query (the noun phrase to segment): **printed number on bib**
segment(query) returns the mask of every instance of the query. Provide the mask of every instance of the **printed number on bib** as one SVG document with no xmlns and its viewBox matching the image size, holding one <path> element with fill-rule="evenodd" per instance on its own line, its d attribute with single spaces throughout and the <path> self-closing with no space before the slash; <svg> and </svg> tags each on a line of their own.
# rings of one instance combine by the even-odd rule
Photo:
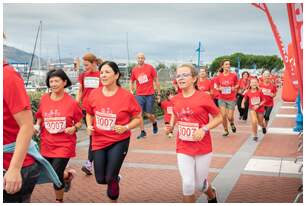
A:
<svg viewBox="0 0 306 206">
<path fill-rule="evenodd" d="M 87 88 L 98 88 L 99 86 L 99 78 L 97 77 L 85 77 L 84 82 L 84 87 Z"/>
<path fill-rule="evenodd" d="M 231 87 L 222 87 L 222 94 L 231 94 Z"/>
<path fill-rule="evenodd" d="M 262 93 L 265 95 L 270 95 L 271 92 L 270 89 L 262 89 Z"/>
<path fill-rule="evenodd" d="M 167 107 L 167 112 L 168 114 L 172 114 L 173 112 L 173 107 Z"/>
<path fill-rule="evenodd" d="M 260 97 L 252 97 L 251 100 L 251 105 L 256 105 L 260 104 Z"/>
<path fill-rule="evenodd" d="M 44 125 L 47 131 L 51 134 L 55 134 L 63 132 L 66 128 L 66 117 L 51 117 L 49 118 L 44 118 Z"/>
<path fill-rule="evenodd" d="M 140 75 L 138 78 L 138 80 L 139 84 L 143 84 L 148 82 L 148 78 L 146 74 L 142 74 L 144 75 Z"/>
<path fill-rule="evenodd" d="M 116 118 L 116 114 L 109 114 L 98 112 L 95 113 L 96 121 L 96 125 L 98 129 L 103 130 L 109 131 L 113 130 L 114 126 L 115 126 Z"/>
<path fill-rule="evenodd" d="M 179 137 L 181 140 L 188 141 L 196 141 L 193 138 L 193 133 L 194 135 L 195 131 L 199 129 L 199 124 L 197 123 L 180 122 L 178 122 L 178 123 L 178 129 Z"/>
</svg>

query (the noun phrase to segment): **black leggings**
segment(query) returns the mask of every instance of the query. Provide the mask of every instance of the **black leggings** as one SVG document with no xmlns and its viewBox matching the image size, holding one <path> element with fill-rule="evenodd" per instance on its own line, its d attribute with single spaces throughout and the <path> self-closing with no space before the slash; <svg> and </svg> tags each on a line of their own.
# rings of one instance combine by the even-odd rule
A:
<svg viewBox="0 0 306 206">
<path fill-rule="evenodd" d="M 107 184 L 108 186 L 107 190 L 107 194 L 110 199 L 114 200 L 118 199 L 119 195 L 119 181 L 118 176 L 122 165 L 128 151 L 129 144 L 130 138 L 128 138 L 121 141 L 115 143 L 105 148 L 99 150 L 93 151 L 94 155 L 94 169 L 96 181 L 99 184 Z"/>
<path fill-rule="evenodd" d="M 92 144 L 92 137 L 90 134 L 89 138 L 90 142 L 89 141 L 88 154 L 88 159 L 91 163 L 93 161 L 93 157 Z M 85 124 L 87 128 L 86 115 L 86 111 L 84 110 L 82 110 L 83 116 L 83 120 L 85 123 Z"/>
<path fill-rule="evenodd" d="M 247 120 L 248 116 L 249 101 L 247 100 L 246 99 L 244 106 L 246 107 L 243 109 L 241 108 L 241 104 L 244 96 L 240 94 L 237 94 L 237 106 L 240 116 L 240 118 L 241 116 L 243 120 Z"/>
<path fill-rule="evenodd" d="M 17 193 L 13 194 L 8 194 L 4 189 L 3 192 L 3 202 L 6 203 L 29 203 L 31 200 L 31 195 L 37 182 L 38 178 L 40 174 L 40 167 L 37 163 L 33 163 L 35 164 L 22 168 L 21 172 L 22 180 L 22 186 L 21 188 Z M 4 171 L 3 175 L 3 177 L 5 173 Z"/>
<path fill-rule="evenodd" d="M 269 121 L 271 112 L 272 112 L 273 106 L 269 107 L 267 106 L 263 107 L 265 108 L 264 117 L 265 120 L 268 121 Z"/>
<path fill-rule="evenodd" d="M 64 188 L 64 172 L 67 165 L 69 161 L 69 158 L 54 158 L 44 157 L 52 166 L 58 177 L 62 184 L 60 187 L 57 187 L 54 183 L 53 186 L 55 190 L 60 190 Z"/>
</svg>

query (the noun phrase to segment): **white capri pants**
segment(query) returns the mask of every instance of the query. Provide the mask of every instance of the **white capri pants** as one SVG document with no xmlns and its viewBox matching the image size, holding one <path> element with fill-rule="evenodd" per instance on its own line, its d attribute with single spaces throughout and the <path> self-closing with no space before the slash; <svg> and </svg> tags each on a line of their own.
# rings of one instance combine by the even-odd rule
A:
<svg viewBox="0 0 306 206">
<path fill-rule="evenodd" d="M 204 192 L 207 190 L 208 186 L 208 179 L 207 181 L 208 176 L 209 168 L 212 156 L 212 153 L 210 153 L 202 155 L 192 156 L 180 153 L 177 154 L 177 159 L 179 171 L 181 176 L 183 189 L 183 195 L 188 196 L 192 195 L 195 193 L 195 189 L 197 189 Z"/>
</svg>

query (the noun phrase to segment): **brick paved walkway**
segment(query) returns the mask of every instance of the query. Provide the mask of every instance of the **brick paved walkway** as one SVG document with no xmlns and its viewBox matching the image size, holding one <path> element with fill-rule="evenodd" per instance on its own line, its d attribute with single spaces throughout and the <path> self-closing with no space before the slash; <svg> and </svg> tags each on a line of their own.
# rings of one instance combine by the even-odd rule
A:
<svg viewBox="0 0 306 206">
<path fill-rule="evenodd" d="M 297 172 L 299 164 L 294 165 L 293 161 L 296 155 L 298 141 L 297 134 L 285 134 L 269 133 L 260 137 L 260 141 L 256 143 L 250 140 L 251 131 L 250 120 L 246 123 L 239 121 L 236 116 L 237 132 L 226 138 L 222 137 L 223 128 L 220 126 L 212 131 L 214 152 L 209 175 L 209 180 L 214 184 L 219 184 L 225 176 L 224 186 L 217 187 L 221 202 L 292 202 L 298 192 L 297 188 L 301 183 L 301 176 Z M 120 183 L 120 195 L 119 202 L 130 203 L 156 202 L 175 203 L 182 202 L 182 195 L 181 182 L 176 162 L 175 147 L 175 139 L 169 139 L 163 135 L 163 124 L 159 122 L 159 135 L 152 135 L 151 125 L 147 125 L 147 137 L 142 140 L 135 140 L 139 130 L 133 131 L 128 154 L 120 173 L 123 177 Z M 85 176 L 80 169 L 83 162 L 87 157 L 87 141 L 84 129 L 78 133 L 78 139 L 77 157 L 70 160 L 70 167 L 75 168 L 78 173 L 72 184 L 71 192 L 65 194 L 65 202 L 108 202 L 105 193 L 107 187 L 96 184 L 94 176 Z M 54 202 L 54 192 L 51 184 L 37 185 L 32 196 L 32 202 Z M 270 121 L 270 127 L 291 128 L 295 126 L 295 118 L 275 117 Z M 281 106 L 294 106 L 294 104 L 283 103 L 278 96 L 276 101 L 278 105 L 273 114 L 295 114 L 297 109 L 287 108 L 281 108 Z M 254 149 L 244 161 L 240 161 L 244 154 L 244 148 L 250 148 Z M 230 177 L 231 168 L 239 163 L 241 168 L 234 171 L 238 178 Z M 198 202 L 205 202 L 205 197 L 198 193 Z"/>
</svg>

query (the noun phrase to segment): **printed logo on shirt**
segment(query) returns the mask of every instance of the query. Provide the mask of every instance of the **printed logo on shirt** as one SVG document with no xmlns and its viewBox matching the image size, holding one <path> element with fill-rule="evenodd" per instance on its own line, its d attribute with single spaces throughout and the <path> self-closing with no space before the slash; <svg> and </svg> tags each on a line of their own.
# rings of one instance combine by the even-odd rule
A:
<svg viewBox="0 0 306 206">
<path fill-rule="evenodd" d="M 221 93 L 224 94 L 231 94 L 231 87 L 222 87 Z"/>
<path fill-rule="evenodd" d="M 260 97 L 252 97 L 251 100 L 251 105 L 256 105 L 260 104 Z"/>
<path fill-rule="evenodd" d="M 188 122 L 189 121 L 191 116 L 194 114 L 193 110 L 189 107 L 184 107 L 186 108 L 182 108 L 181 111 L 177 112 L 176 113 L 177 117 L 181 120 Z"/>
<path fill-rule="evenodd" d="M 140 74 L 142 75 L 138 76 L 138 80 L 139 84 L 143 84 L 148 82 L 148 78 L 146 74 Z"/>
<path fill-rule="evenodd" d="M 99 81 L 100 81 L 98 77 L 85 77 L 84 80 L 84 88 L 98 88 L 99 86 Z"/>
<path fill-rule="evenodd" d="M 188 141 L 196 141 L 193 139 L 193 135 L 195 131 L 199 129 L 199 123 L 192 123 L 179 121 L 178 124 L 178 131 L 179 137 L 181 140 Z"/>
<path fill-rule="evenodd" d="M 173 112 L 173 107 L 171 106 L 172 107 L 167 107 L 167 112 L 168 114 L 172 114 Z"/>
<path fill-rule="evenodd" d="M 103 130 L 109 131 L 113 130 L 114 127 L 116 122 L 116 114 L 108 113 L 104 113 L 96 111 L 95 114 L 96 121 L 96 125 L 98 129 Z"/>
<path fill-rule="evenodd" d="M 44 120 L 44 125 L 47 131 L 51 134 L 63 133 L 66 128 L 66 117 L 45 117 Z"/>
</svg>

